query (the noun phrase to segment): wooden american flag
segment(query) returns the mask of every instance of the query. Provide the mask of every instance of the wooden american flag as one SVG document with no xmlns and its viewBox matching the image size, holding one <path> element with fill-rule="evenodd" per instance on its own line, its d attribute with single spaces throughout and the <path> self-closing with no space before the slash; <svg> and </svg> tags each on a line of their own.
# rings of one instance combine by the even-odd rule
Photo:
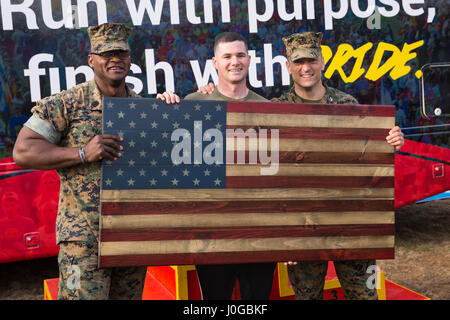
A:
<svg viewBox="0 0 450 320">
<path fill-rule="evenodd" d="M 156 99 L 135 99 L 103 98 L 103 132 L 123 136 L 124 155 L 117 161 L 103 161 L 102 169 L 99 267 L 143 265 L 205 264 L 301 260 L 387 259 L 394 257 L 394 148 L 384 140 L 394 123 L 395 108 L 390 106 L 302 104 L 182 100 L 180 105 L 168 105 Z M 239 129 L 248 134 L 242 141 L 235 136 Z M 272 175 L 262 175 L 262 170 L 272 167 Z M 173 153 L 182 156 L 182 162 L 173 160 Z M 265 153 L 254 152 L 265 146 L 270 150 Z"/>
</svg>

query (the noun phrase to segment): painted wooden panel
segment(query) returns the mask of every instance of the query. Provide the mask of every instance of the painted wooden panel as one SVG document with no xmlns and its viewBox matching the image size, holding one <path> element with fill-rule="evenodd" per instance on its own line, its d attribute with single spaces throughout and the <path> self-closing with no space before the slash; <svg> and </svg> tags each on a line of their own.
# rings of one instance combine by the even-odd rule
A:
<svg viewBox="0 0 450 320">
<path fill-rule="evenodd" d="M 123 99 L 105 98 L 104 132 L 124 136 L 125 157 L 116 162 L 103 163 L 102 167 L 100 263 L 101 267 L 133 265 L 203 264 L 300 260 L 383 259 L 394 258 L 394 149 L 386 143 L 385 137 L 394 125 L 395 108 L 387 106 L 333 105 L 200 101 L 182 101 L 180 105 L 170 106 L 155 99 Z M 222 159 L 206 165 L 205 152 L 209 145 L 209 155 L 222 154 Z M 173 163 L 173 151 L 177 144 L 182 153 L 182 162 Z M 185 129 L 183 137 L 173 138 L 172 133 L 181 128 Z M 128 116 L 119 127 L 118 112 Z M 139 115 L 144 113 L 146 117 L 141 123 Z M 270 175 L 263 172 L 272 166 Z M 217 132 L 222 135 L 218 141 Z"/>
</svg>

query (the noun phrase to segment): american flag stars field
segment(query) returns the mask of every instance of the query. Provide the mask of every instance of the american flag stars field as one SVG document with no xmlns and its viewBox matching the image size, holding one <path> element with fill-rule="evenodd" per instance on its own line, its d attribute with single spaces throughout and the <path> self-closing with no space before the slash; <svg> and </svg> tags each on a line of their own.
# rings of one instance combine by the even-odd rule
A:
<svg viewBox="0 0 450 320">
<path fill-rule="evenodd" d="M 111 99 L 105 98 L 106 112 L 104 112 L 103 125 L 105 134 L 114 134 L 124 138 L 122 157 L 115 161 L 105 161 L 103 165 L 103 189 L 190 188 L 222 188 L 225 181 L 225 166 L 223 153 L 219 154 L 214 158 L 215 149 L 222 149 L 224 141 L 216 141 L 217 136 L 225 137 L 226 106 L 225 102 L 207 101 L 183 101 L 182 113 L 178 104 L 168 106 L 165 102 L 154 99 Z M 216 140 L 208 133 L 213 129 L 216 134 Z M 206 163 L 209 157 L 214 159 L 213 163 Z M 181 141 L 186 142 L 177 148 Z"/>
</svg>

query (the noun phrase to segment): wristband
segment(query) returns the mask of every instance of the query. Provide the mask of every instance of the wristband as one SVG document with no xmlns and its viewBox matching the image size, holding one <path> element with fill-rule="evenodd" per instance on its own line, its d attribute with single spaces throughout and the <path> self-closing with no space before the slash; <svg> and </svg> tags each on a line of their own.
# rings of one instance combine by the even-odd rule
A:
<svg viewBox="0 0 450 320">
<path fill-rule="evenodd" d="M 79 154 L 82 164 L 85 164 L 86 163 L 85 152 L 84 154 L 84 149 L 85 148 L 81 147 L 79 149 Z"/>
</svg>

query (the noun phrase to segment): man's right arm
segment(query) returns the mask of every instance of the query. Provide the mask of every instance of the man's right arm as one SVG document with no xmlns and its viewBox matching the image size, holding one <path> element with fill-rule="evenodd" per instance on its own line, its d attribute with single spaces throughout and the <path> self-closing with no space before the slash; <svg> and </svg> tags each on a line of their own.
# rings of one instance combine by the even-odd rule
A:
<svg viewBox="0 0 450 320">
<path fill-rule="evenodd" d="M 50 170 L 74 166 L 82 163 L 80 156 L 78 147 L 61 147 L 50 142 L 39 134 L 25 126 L 20 131 L 13 150 L 13 159 L 19 166 L 42 170 Z M 92 162 L 99 161 L 104 158 L 111 160 L 117 160 L 121 155 L 120 151 L 124 148 L 118 144 L 124 139 L 114 135 L 96 135 L 84 148 L 86 162 Z"/>
<path fill-rule="evenodd" d="M 62 168 L 76 165 L 81 163 L 81 159 L 78 152 L 78 148 L 60 147 L 48 141 L 42 136 L 25 126 L 20 131 L 13 149 L 13 158 L 16 164 L 23 167 L 44 170 L 48 170 Z"/>
</svg>

